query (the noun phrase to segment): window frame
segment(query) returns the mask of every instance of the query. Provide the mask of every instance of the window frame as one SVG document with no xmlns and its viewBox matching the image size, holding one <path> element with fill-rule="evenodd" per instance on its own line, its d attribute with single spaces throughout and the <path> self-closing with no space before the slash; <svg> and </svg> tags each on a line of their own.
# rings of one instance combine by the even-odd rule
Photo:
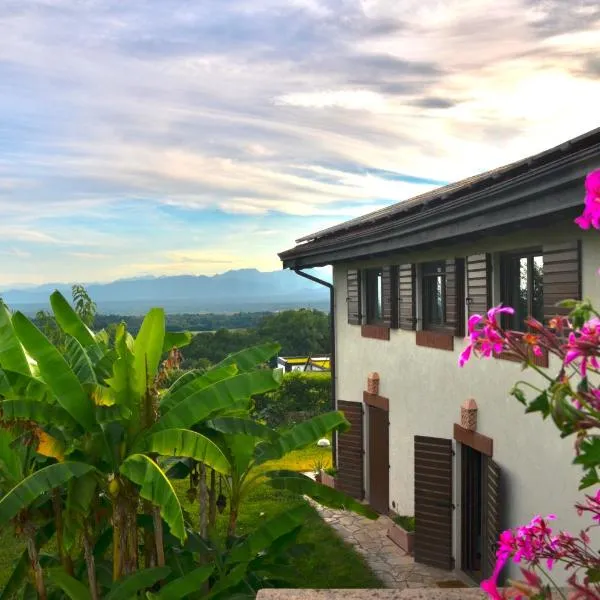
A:
<svg viewBox="0 0 600 600">
<path fill-rule="evenodd" d="M 383 266 L 365 268 L 364 286 L 365 284 L 365 323 L 368 325 L 384 325 L 383 296 Z"/>
<path fill-rule="evenodd" d="M 420 304 L 421 312 L 421 329 L 425 331 L 440 331 L 447 332 L 451 329 L 446 321 L 447 309 L 446 278 L 446 260 L 437 260 L 424 262 L 420 264 L 420 288 L 421 300 Z M 431 322 L 429 312 L 427 305 L 427 292 L 426 279 L 436 279 L 441 276 L 442 281 L 441 292 L 442 296 L 441 319 L 441 323 Z M 434 266 L 443 268 L 441 272 L 427 273 L 426 271 L 428 266 L 430 267 Z"/>
</svg>

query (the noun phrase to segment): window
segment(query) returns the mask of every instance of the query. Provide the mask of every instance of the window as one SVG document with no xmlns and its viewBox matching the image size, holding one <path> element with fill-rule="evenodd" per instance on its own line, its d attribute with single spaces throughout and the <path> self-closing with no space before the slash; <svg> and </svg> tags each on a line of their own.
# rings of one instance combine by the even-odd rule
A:
<svg viewBox="0 0 600 600">
<path fill-rule="evenodd" d="M 366 269 L 366 293 L 367 315 L 367 324 L 383 324 L 383 273 L 381 268 Z"/>
<path fill-rule="evenodd" d="M 501 256 L 501 300 L 503 304 L 511 306 L 515 309 L 515 315 L 506 315 L 504 326 L 521 331 L 526 331 L 525 319 L 530 316 L 542 322 L 544 317 L 543 302 L 543 256 L 541 251 L 517 252 Z"/>
<path fill-rule="evenodd" d="M 422 297 L 423 319 L 423 329 L 437 329 L 446 327 L 446 275 L 445 262 L 433 262 L 422 264 Z"/>
</svg>

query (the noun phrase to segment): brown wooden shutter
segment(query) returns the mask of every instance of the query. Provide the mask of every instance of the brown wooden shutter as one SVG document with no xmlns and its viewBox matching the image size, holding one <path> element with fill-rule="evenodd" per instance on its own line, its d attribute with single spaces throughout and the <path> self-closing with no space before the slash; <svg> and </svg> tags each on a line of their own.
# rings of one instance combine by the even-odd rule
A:
<svg viewBox="0 0 600 600">
<path fill-rule="evenodd" d="M 359 500 L 364 499 L 363 460 L 363 405 L 359 402 L 340 401 L 337 404 L 339 410 L 343 412 L 352 427 L 346 432 L 338 434 L 337 451 L 337 461 L 336 488 Z"/>
<path fill-rule="evenodd" d="M 466 266 L 467 276 L 467 313 L 469 317 L 474 314 L 485 314 L 492 304 L 491 291 L 491 280 L 492 276 L 491 259 L 491 254 L 479 254 L 468 257 Z"/>
<path fill-rule="evenodd" d="M 382 269 L 382 315 L 384 325 L 391 328 L 397 328 L 397 266 L 384 266 Z"/>
<path fill-rule="evenodd" d="M 416 330 L 415 298 L 415 264 L 403 264 L 398 267 L 398 324 L 399 328 L 407 330 Z"/>
<path fill-rule="evenodd" d="M 463 337 L 465 333 L 464 320 L 464 259 L 447 259 L 445 267 L 446 325 L 454 331 L 454 335 Z"/>
<path fill-rule="evenodd" d="M 545 322 L 558 315 L 565 315 L 569 314 L 569 309 L 556 306 L 561 300 L 574 299 L 580 300 L 582 296 L 581 281 L 580 241 L 570 241 L 570 242 L 547 244 L 543 245 L 543 286 L 544 318 Z"/>
<path fill-rule="evenodd" d="M 482 566 L 483 578 L 486 579 L 492 575 L 496 560 L 497 543 L 501 532 L 501 519 L 500 508 L 501 504 L 500 493 L 500 470 L 498 466 L 490 457 L 483 455 L 482 470 L 483 468 L 482 487 L 483 494 L 482 511 L 483 526 L 482 529 Z"/>
<path fill-rule="evenodd" d="M 415 534 L 414 557 L 416 562 L 448 570 L 453 569 L 452 546 L 452 525 L 453 515 L 452 492 L 452 441 L 448 439 L 415 436 L 414 463 L 415 486 L 414 493 L 415 517 Z"/>
<path fill-rule="evenodd" d="M 360 325 L 362 321 L 361 306 L 361 271 L 357 269 L 349 269 L 347 272 L 347 297 L 348 323 Z"/>
</svg>

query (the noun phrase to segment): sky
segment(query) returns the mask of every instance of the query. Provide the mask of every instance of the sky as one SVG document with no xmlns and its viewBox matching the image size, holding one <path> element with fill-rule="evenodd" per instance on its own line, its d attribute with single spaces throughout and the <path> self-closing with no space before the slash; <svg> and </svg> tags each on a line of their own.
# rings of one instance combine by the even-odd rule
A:
<svg viewBox="0 0 600 600">
<path fill-rule="evenodd" d="M 211 274 L 239 268 L 279 269 L 277 253 L 294 245 L 295 238 L 539 151 L 600 126 L 600 3 L 592 0 L 0 0 L 0 287 L 48 282 L 95 282 L 142 275 Z"/>
</svg>

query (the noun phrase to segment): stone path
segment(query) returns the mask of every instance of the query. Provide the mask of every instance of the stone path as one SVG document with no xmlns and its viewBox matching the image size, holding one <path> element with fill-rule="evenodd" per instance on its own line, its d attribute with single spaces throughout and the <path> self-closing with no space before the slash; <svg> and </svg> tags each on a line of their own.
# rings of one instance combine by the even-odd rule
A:
<svg viewBox="0 0 600 600">
<path fill-rule="evenodd" d="M 456 576 L 452 572 L 441 570 L 415 563 L 412 557 L 395 545 L 386 535 L 387 530 L 392 523 L 391 519 L 383 516 L 376 520 L 371 520 L 348 511 L 335 510 L 321 506 L 312 500 L 308 499 L 325 521 L 347 542 L 354 546 L 355 550 L 364 556 L 369 566 L 387 588 L 399 589 L 436 587 L 436 581 L 444 581 L 455 580 Z"/>
</svg>

